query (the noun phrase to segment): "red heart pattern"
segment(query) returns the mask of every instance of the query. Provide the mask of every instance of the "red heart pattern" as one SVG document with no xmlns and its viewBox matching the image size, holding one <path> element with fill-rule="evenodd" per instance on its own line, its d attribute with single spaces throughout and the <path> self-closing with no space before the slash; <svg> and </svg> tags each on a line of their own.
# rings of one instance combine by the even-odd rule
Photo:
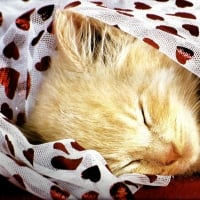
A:
<svg viewBox="0 0 200 200">
<path fill-rule="evenodd" d="M 30 28 L 30 19 L 31 15 L 34 11 L 36 9 L 33 9 L 25 13 L 19 17 L 17 18 L 15 22 L 17 27 L 25 31 L 28 31 Z"/>
<path fill-rule="evenodd" d="M 27 70 L 22 74 L 15 65 L 10 66 L 10 64 L 20 62 L 24 55 L 21 49 L 26 42 L 26 39 L 21 40 L 20 34 L 28 34 L 32 32 L 35 24 L 39 25 L 37 31 L 32 34 L 30 38 L 30 45 L 33 52 L 38 50 L 41 43 L 45 42 L 45 38 L 53 37 L 55 33 L 53 29 L 53 17 L 56 6 L 53 4 L 44 4 L 38 9 L 34 8 L 30 9 L 26 12 L 15 19 L 14 23 L 15 27 L 19 31 L 16 36 L 12 36 L 7 39 L 3 40 L 2 51 L 1 49 L 3 60 L 7 62 L 4 66 L 0 66 L 0 85 L 5 91 L 5 96 L 9 101 L 17 98 L 19 91 L 24 91 L 19 89 L 21 84 L 24 84 L 25 98 L 26 103 L 32 95 L 35 80 L 32 74 L 32 68 Z M 198 17 L 196 13 L 190 12 L 190 8 L 194 7 L 194 2 L 187 0 L 175 0 L 172 5 L 178 9 L 168 13 L 154 13 L 154 8 L 150 1 L 137 1 L 132 1 L 132 6 L 114 6 L 113 10 L 119 18 L 128 20 L 137 19 L 137 12 L 141 14 L 147 21 L 153 23 L 153 30 L 163 34 L 168 33 L 169 37 L 178 38 L 183 41 L 186 34 L 195 39 L 199 37 L 199 25 L 195 21 Z M 76 142 L 70 142 L 66 146 L 64 141 L 55 142 L 51 145 L 52 151 L 57 152 L 53 156 L 46 160 L 53 169 L 54 171 L 63 170 L 70 170 L 66 173 L 74 172 L 79 170 L 79 180 L 85 182 L 92 183 L 95 187 L 80 194 L 79 198 L 86 200 L 94 200 L 101 199 L 101 193 L 99 189 L 95 192 L 96 183 L 102 183 L 105 177 L 98 165 L 91 166 L 85 161 L 85 156 L 73 157 L 74 152 L 83 155 L 88 154 L 86 150 Z M 15 148 L 14 138 L 6 133 L 4 138 L 8 156 L 11 159 L 20 167 L 25 167 L 27 162 L 31 164 L 33 169 L 35 169 L 35 164 L 38 160 L 37 153 L 34 146 L 30 146 L 22 150 L 22 161 L 17 160 L 17 148 Z M 130 189 L 134 187 L 138 189 L 138 185 L 131 181 L 126 180 L 122 182 L 111 183 L 110 191 L 110 198 L 123 200 L 128 199 L 134 199 Z M 15 123 L 20 126 L 24 124 L 26 119 L 25 111 L 21 110 L 16 112 L 14 107 L 3 100 L 1 103 L 1 112 L 10 120 L 16 120 Z M 187 46 L 176 44 L 174 53 L 176 61 L 183 65 L 185 65 L 195 58 L 196 52 L 191 48 Z M 35 59 L 32 64 L 34 72 L 40 75 L 45 71 L 49 69 L 51 60 L 50 55 L 41 53 L 39 58 Z M 50 197 L 55 200 L 66 199 L 70 197 L 70 193 L 59 186 L 59 181 L 53 180 L 51 185 L 48 190 Z M 150 36 L 144 31 L 144 36 L 140 39 L 157 49 L 165 49 L 156 36 Z M 17 172 L 11 177 L 22 187 L 29 190 L 25 176 L 21 175 Z M 67 4 L 63 3 L 63 8 L 68 9 L 72 9 L 79 6 L 85 6 L 81 1 L 72 1 Z M 177 27 L 166 23 L 169 16 L 172 19 L 177 19 L 188 20 Z M 94 5 L 101 9 L 109 6 L 103 1 L 93 1 Z M 152 176 L 146 175 L 148 183 L 153 183 L 157 181 L 157 176 Z M 0 26 L 4 26 L 5 22 L 3 10 L 0 10 Z M 166 2 L 170 3 L 170 0 L 156 0 L 158 6 Z M 114 22 L 114 26 L 120 29 L 124 30 L 120 23 Z M 42 177 L 51 180 L 51 173 Z M 109 166 L 102 163 L 105 169 L 109 170 Z M 22 81 L 23 76 L 26 80 Z M 25 2 L 29 0 L 21 0 Z M 183 31 L 185 35 L 181 35 Z M 43 23 L 46 24 L 43 28 Z M 76 183 L 74 183 L 73 188 Z"/>
<path fill-rule="evenodd" d="M 158 25 L 160 26 L 156 26 L 156 30 L 157 29 L 164 31 L 168 33 L 173 34 L 178 36 L 178 31 L 173 27 L 168 26 L 164 25 Z"/>
<path fill-rule="evenodd" d="M 98 193 L 94 191 L 90 191 L 88 192 L 83 194 L 81 199 L 84 200 L 98 200 L 99 193 Z"/>
<path fill-rule="evenodd" d="M 155 20 L 164 21 L 164 18 L 161 16 L 154 14 L 146 14 L 146 17 L 150 19 Z"/>
<path fill-rule="evenodd" d="M 146 175 L 149 179 L 150 183 L 156 182 L 155 181 L 157 178 L 157 176 L 153 175 Z"/>
<path fill-rule="evenodd" d="M 38 35 L 32 40 L 31 45 L 34 46 L 38 43 L 42 36 L 44 32 L 44 30 L 40 31 Z"/>
<path fill-rule="evenodd" d="M 190 7 L 194 6 L 192 5 L 194 4 L 190 2 L 185 0 L 176 0 L 176 5 L 181 8 Z"/>
<path fill-rule="evenodd" d="M 19 56 L 19 51 L 17 46 L 16 45 L 14 41 L 11 42 L 5 46 L 4 50 L 3 48 L 3 53 L 5 57 L 10 58 L 8 59 L 12 58 L 16 60 L 18 59 L 20 55 Z"/>
<path fill-rule="evenodd" d="M 39 9 L 37 12 L 41 17 L 43 21 L 46 21 L 47 20 L 52 16 L 54 9 L 55 6 L 53 5 L 49 5 L 45 6 Z"/>
<path fill-rule="evenodd" d="M 198 37 L 199 35 L 199 27 L 195 25 L 189 24 L 183 24 L 182 27 L 187 30 L 188 30 L 191 35 L 194 36 Z"/>
<path fill-rule="evenodd" d="M 26 188 L 26 187 L 24 183 L 23 178 L 18 174 L 14 174 L 13 177 L 25 190 Z"/>
<path fill-rule="evenodd" d="M 121 182 L 117 182 L 119 183 L 115 183 L 112 187 L 111 186 L 110 193 L 114 200 L 132 200 L 134 199 L 132 194 L 129 188 L 123 183 Z"/>
<path fill-rule="evenodd" d="M 81 163 L 83 158 L 76 159 L 72 159 L 66 158 L 62 156 L 56 156 L 52 158 L 51 161 L 52 166 L 57 169 L 69 170 L 73 170 L 77 169 L 77 168 L 80 164 Z"/>
<path fill-rule="evenodd" d="M 25 118 L 25 113 L 24 112 L 20 112 L 17 114 L 16 125 L 20 126 L 24 125 L 26 120 L 25 121 L 26 116 Z"/>
<path fill-rule="evenodd" d="M 27 160 L 32 164 L 30 165 L 33 165 L 34 155 L 34 150 L 31 148 L 28 149 L 23 151 L 23 154 Z"/>
<path fill-rule="evenodd" d="M 70 195 L 70 193 L 59 188 L 58 186 L 54 185 L 53 185 L 50 190 L 50 193 L 53 200 L 66 200 Z"/>
<path fill-rule="evenodd" d="M 18 82 L 19 76 L 20 75 L 18 71 L 17 71 L 12 68 L 1 68 L 0 71 L 0 84 L 4 86 L 5 88 L 5 92 L 6 96 L 10 99 L 14 99 L 12 98 L 14 97 Z"/>
<path fill-rule="evenodd" d="M 189 19 L 196 19 L 196 16 L 193 14 L 185 12 L 177 12 L 173 14 L 166 14 L 169 15 L 179 17 Z"/>
<path fill-rule="evenodd" d="M 51 59 L 50 56 L 44 56 L 46 57 L 42 57 L 40 62 L 39 62 L 35 64 L 35 68 L 39 71 L 45 71 L 50 67 L 50 63 Z"/>
<path fill-rule="evenodd" d="M 70 154 L 69 153 L 66 148 L 65 145 L 60 142 L 56 142 L 55 144 L 54 142 L 53 148 L 59 150 L 60 150 L 66 153 L 66 154 Z"/>
<path fill-rule="evenodd" d="M 71 146 L 75 149 L 79 151 L 84 151 L 85 149 L 76 142 L 71 142 Z"/>
<path fill-rule="evenodd" d="M 93 166 L 88 168 L 82 172 L 82 178 L 84 179 L 88 179 L 93 182 L 97 182 L 100 181 L 101 177 L 101 174 L 99 169 L 98 166 Z"/>
<path fill-rule="evenodd" d="M 3 103 L 1 106 L 1 113 L 5 115 L 9 120 L 12 120 L 13 118 L 13 111 L 9 106 L 7 103 Z"/>
<path fill-rule="evenodd" d="M 151 6 L 148 5 L 144 3 L 140 2 L 135 2 L 137 3 L 133 3 L 135 4 L 135 8 L 138 9 L 144 10 L 151 9 Z"/>
<path fill-rule="evenodd" d="M 149 38 L 144 38 L 143 41 L 149 44 L 154 47 L 154 48 L 159 49 L 159 46 L 156 42 Z"/>
<path fill-rule="evenodd" d="M 9 135 L 5 135 L 5 140 L 7 143 L 8 148 L 10 152 L 13 156 L 15 156 L 15 152 L 14 147 L 8 136 Z"/>
<path fill-rule="evenodd" d="M 47 28 L 47 32 L 51 34 L 54 34 L 53 29 L 53 21 L 52 21 Z"/>
<path fill-rule="evenodd" d="M 65 6 L 64 8 L 66 9 L 67 8 L 72 8 L 80 5 L 82 3 L 79 1 L 75 1 L 66 5 Z"/>
<path fill-rule="evenodd" d="M 182 64 L 185 64 L 188 60 L 192 59 L 193 55 L 194 57 L 194 52 L 191 50 L 185 47 L 177 46 L 176 53 L 176 57 L 178 61 Z"/>
<path fill-rule="evenodd" d="M 20 74 L 19 72 L 12 68 L 0 68 L 0 84 L 4 86 L 5 88 L 5 92 L 6 96 L 10 99 L 13 99 L 17 87 L 18 81 Z"/>
<path fill-rule="evenodd" d="M 103 4 L 103 2 L 101 1 L 90 1 L 93 3 L 98 6 L 102 6 Z"/>
</svg>

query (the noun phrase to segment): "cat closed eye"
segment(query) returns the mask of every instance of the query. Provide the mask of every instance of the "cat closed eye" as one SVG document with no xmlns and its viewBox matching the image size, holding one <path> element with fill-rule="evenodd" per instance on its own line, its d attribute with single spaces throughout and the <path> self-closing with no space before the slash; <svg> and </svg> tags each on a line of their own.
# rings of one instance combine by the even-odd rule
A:
<svg viewBox="0 0 200 200">
<path fill-rule="evenodd" d="M 147 120 L 147 118 L 145 114 L 143 106 L 141 106 L 141 111 L 143 119 L 144 124 L 145 124 L 149 129 L 150 125 Z"/>
</svg>

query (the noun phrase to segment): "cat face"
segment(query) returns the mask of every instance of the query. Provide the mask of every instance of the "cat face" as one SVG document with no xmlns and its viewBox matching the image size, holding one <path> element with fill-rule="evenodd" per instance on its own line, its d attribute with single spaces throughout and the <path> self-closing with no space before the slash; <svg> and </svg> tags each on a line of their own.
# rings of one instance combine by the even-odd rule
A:
<svg viewBox="0 0 200 200">
<path fill-rule="evenodd" d="M 151 71 L 143 67 L 137 70 L 137 75 L 133 72 L 129 80 L 118 79 L 118 87 L 116 82 L 107 84 L 112 87 L 109 91 L 116 91 L 113 93 L 106 91 L 99 103 L 104 102 L 108 99 L 112 99 L 112 106 L 116 109 L 110 110 L 110 106 L 104 106 L 98 112 L 100 117 L 96 120 L 102 121 L 101 114 L 107 113 L 106 121 L 109 120 L 109 124 L 110 130 L 98 131 L 92 131 L 91 134 L 101 143 L 100 148 L 97 144 L 92 147 L 98 149 L 104 156 L 110 165 L 111 169 L 117 174 L 130 173 L 135 172 L 149 174 L 161 174 L 172 175 L 188 173 L 198 170 L 193 165 L 197 162 L 199 155 L 199 130 L 197 116 L 197 108 L 198 103 L 196 94 L 198 80 L 192 75 L 185 70 L 174 64 L 170 63 L 170 65 L 163 68 L 152 68 L 156 65 L 150 66 Z M 137 63 L 128 63 L 134 66 L 138 67 Z M 103 137 L 101 133 L 105 132 Z M 139 44 L 140 49 L 141 51 L 141 44 Z M 137 46 L 134 43 L 134 48 Z M 140 77 L 137 80 L 136 76 Z M 190 84 L 190 89 L 187 88 Z M 107 92 L 111 95 L 106 95 Z M 128 67 L 123 65 L 122 67 Z"/>
<path fill-rule="evenodd" d="M 199 132 L 198 125 L 194 108 L 197 104 L 195 104 L 195 90 L 188 92 L 188 88 L 185 86 L 179 88 L 178 84 L 181 85 L 181 81 L 177 77 L 179 73 L 175 70 L 162 69 L 155 72 L 151 82 L 143 88 L 141 94 L 138 94 L 139 98 L 139 105 L 140 114 L 143 118 L 143 121 L 137 121 L 135 124 L 136 129 L 133 138 L 136 147 L 133 151 L 132 155 L 137 159 L 131 163 L 126 168 L 122 169 L 127 172 L 129 170 L 133 172 L 134 171 L 141 173 L 154 174 L 171 174 L 171 175 L 187 173 L 190 171 L 195 170 L 192 166 L 198 160 L 199 152 Z M 185 76 L 190 76 L 186 72 L 182 71 L 183 75 L 185 72 Z M 188 86 L 193 81 L 188 81 Z M 167 81 L 166 77 L 170 77 Z M 135 142 L 140 140 L 140 143 Z"/>
<path fill-rule="evenodd" d="M 111 169 L 116 175 L 136 172 L 150 174 L 181 174 L 191 170 L 194 163 L 198 160 L 199 152 L 199 130 L 197 117 L 198 99 L 196 95 L 199 81 L 196 77 L 162 54 L 148 45 L 119 30 L 92 19 L 67 11 L 59 11 L 56 16 L 55 31 L 58 42 L 58 52 L 52 59 L 51 67 L 44 81 L 35 107 L 26 125 L 27 129 L 37 132 L 43 140 L 48 141 L 66 138 L 73 138 L 85 148 L 99 151 L 107 161 Z M 49 113 L 44 120 L 43 113 Z"/>
</svg>

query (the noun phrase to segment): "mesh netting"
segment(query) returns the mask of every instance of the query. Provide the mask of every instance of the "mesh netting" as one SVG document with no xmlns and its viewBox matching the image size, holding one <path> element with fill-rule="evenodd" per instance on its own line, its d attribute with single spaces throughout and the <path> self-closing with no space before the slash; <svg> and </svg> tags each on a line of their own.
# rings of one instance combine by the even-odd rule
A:
<svg viewBox="0 0 200 200">
<path fill-rule="evenodd" d="M 122 30 L 129 33 L 155 47 L 186 68 L 200 77 L 199 23 L 200 22 L 199 15 L 200 4 L 198 0 L 188 1 L 159 1 L 147 0 L 143 1 L 123 0 L 117 0 L 113 1 L 107 0 L 97 1 L 92 3 L 88 1 L 52 0 L 32 0 L 28 1 L 16 0 L 0 0 L 0 47 L 1 51 L 0 60 L 0 95 L 1 111 L 4 115 L 0 116 L 0 174 L 18 186 L 44 199 L 63 199 L 67 198 L 90 199 L 105 199 L 116 198 L 120 194 L 123 199 L 132 199 L 135 192 L 143 185 L 166 186 L 169 182 L 171 177 L 165 176 L 158 176 L 152 177 L 145 175 L 138 174 L 124 175 L 116 178 L 108 169 L 105 161 L 98 152 L 91 150 L 84 150 L 72 139 L 67 139 L 39 145 L 31 145 L 15 125 L 11 124 L 10 121 L 20 125 L 24 120 L 34 106 L 34 98 L 38 91 L 38 86 L 41 84 L 43 73 L 47 68 L 41 65 L 42 60 L 48 60 L 55 47 L 55 37 L 52 32 L 52 21 L 56 9 L 70 8 L 78 12 L 95 18 L 111 25 L 116 25 Z"/>
</svg>

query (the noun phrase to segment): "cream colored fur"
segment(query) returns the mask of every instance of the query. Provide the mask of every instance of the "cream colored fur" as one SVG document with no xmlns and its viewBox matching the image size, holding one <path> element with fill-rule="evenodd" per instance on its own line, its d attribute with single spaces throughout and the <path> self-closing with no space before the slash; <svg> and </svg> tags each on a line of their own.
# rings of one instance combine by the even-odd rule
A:
<svg viewBox="0 0 200 200">
<path fill-rule="evenodd" d="M 97 150 L 104 156 L 113 172 L 118 174 L 137 172 L 151 174 L 182 174 L 200 170 L 199 157 L 199 130 L 198 113 L 199 105 L 197 95 L 199 79 L 164 55 L 153 48 L 114 27 L 106 25 L 99 21 L 65 10 L 58 11 L 55 17 L 54 31 L 57 37 L 58 48 L 52 59 L 51 68 L 46 72 L 44 81 L 36 101 L 36 105 L 25 126 L 27 137 L 33 140 L 50 141 L 66 138 L 73 138 L 85 148 Z"/>
</svg>

